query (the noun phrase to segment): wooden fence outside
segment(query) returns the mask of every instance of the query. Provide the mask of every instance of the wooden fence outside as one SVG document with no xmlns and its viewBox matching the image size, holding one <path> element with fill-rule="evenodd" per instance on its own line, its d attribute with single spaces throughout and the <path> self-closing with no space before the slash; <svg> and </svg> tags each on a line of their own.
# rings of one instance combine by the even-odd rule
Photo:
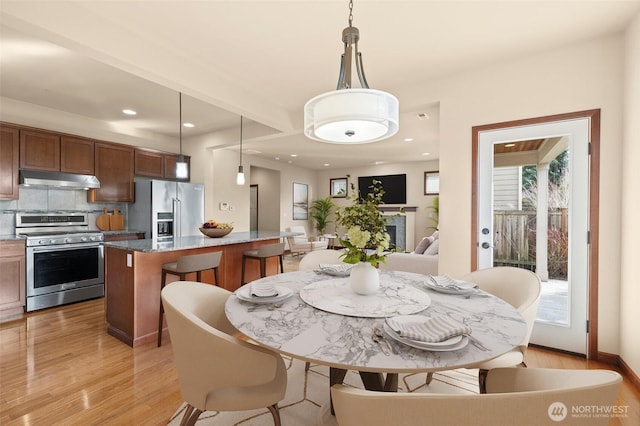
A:
<svg viewBox="0 0 640 426">
<path fill-rule="evenodd" d="M 535 271 L 536 251 L 536 211 L 522 211 L 507 210 L 503 211 L 494 211 L 494 266 L 515 266 Z M 548 257 L 549 275 L 553 278 L 566 278 L 567 274 L 568 233 L 567 220 L 567 209 L 548 212 Z"/>
</svg>

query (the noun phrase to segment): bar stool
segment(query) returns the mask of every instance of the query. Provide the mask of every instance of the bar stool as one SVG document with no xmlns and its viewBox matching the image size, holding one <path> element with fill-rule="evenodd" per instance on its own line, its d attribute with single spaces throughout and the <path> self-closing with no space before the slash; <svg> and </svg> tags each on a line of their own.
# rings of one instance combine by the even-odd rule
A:
<svg viewBox="0 0 640 426">
<path fill-rule="evenodd" d="M 258 259 L 260 262 L 260 277 L 266 277 L 266 259 L 272 257 L 279 256 L 280 272 L 283 273 L 283 258 L 285 243 L 277 243 L 273 244 L 269 244 L 261 246 L 257 249 L 251 250 L 247 250 L 243 252 L 242 262 L 241 285 L 245 285 L 245 265 L 247 259 Z"/>
<path fill-rule="evenodd" d="M 187 274 L 196 272 L 197 281 L 201 283 L 201 273 L 206 270 L 213 269 L 215 281 L 215 285 L 219 286 L 219 280 L 218 269 L 222 254 L 220 250 L 219 252 L 206 253 L 197 255 L 182 256 L 175 262 L 166 263 L 162 265 L 162 270 L 161 291 L 165 287 L 167 274 L 177 275 L 181 281 L 184 281 Z M 160 305 L 158 327 L 158 335 L 157 346 L 160 347 L 162 343 L 162 330 L 164 310 L 162 300 L 160 300 Z"/>
</svg>

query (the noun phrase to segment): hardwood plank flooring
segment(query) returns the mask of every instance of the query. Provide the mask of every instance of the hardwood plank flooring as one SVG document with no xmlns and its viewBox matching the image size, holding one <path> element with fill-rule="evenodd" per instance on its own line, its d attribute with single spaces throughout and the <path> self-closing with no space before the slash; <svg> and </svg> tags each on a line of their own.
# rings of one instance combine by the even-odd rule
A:
<svg viewBox="0 0 640 426">
<path fill-rule="evenodd" d="M 164 425 L 182 402 L 171 346 L 168 338 L 159 349 L 154 342 L 133 349 L 106 333 L 104 298 L 30 313 L 18 320 L 0 324 L 0 425 Z M 570 368 L 614 368 L 608 365 L 546 350 L 532 348 L 528 351 L 526 361 L 529 367 Z M 616 404 L 628 407 L 628 418 L 612 419 L 611 425 L 637 426 L 640 422 L 640 392 L 626 380 Z"/>
</svg>

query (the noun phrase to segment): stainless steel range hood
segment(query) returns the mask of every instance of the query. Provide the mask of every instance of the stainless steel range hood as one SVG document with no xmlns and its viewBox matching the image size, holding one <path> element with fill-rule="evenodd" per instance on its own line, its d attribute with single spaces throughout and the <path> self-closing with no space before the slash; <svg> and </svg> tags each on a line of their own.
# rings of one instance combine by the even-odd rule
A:
<svg viewBox="0 0 640 426">
<path fill-rule="evenodd" d="M 63 189 L 91 189 L 100 188 L 100 182 L 95 176 L 78 174 L 30 170 L 20 170 L 20 184 L 24 186 L 35 187 L 45 187 Z"/>
</svg>

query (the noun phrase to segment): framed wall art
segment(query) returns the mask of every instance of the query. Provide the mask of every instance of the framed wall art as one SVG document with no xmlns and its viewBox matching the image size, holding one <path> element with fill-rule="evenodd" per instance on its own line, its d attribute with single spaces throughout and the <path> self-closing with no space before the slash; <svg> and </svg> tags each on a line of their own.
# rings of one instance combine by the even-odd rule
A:
<svg viewBox="0 0 640 426">
<path fill-rule="evenodd" d="M 424 172 L 424 195 L 439 195 L 439 171 L 430 171 L 428 172 Z"/>
<path fill-rule="evenodd" d="M 308 185 L 299 183 L 293 183 L 293 220 L 308 220 Z"/>
<path fill-rule="evenodd" d="M 348 181 L 346 177 L 344 178 L 340 178 L 330 179 L 330 193 L 331 197 L 336 198 L 345 198 L 348 193 Z"/>
</svg>

